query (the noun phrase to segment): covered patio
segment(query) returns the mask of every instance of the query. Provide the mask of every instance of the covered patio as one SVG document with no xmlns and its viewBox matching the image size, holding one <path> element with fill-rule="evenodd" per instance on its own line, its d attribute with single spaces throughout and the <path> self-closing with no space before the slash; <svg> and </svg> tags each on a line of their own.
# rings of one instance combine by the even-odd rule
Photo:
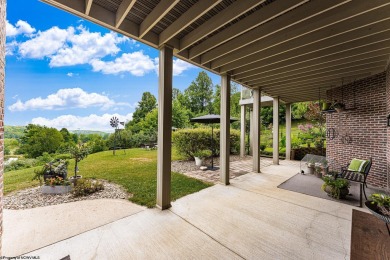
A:
<svg viewBox="0 0 390 260">
<path fill-rule="evenodd" d="M 287 106 L 287 126 L 286 151 L 290 150 L 291 103 L 316 100 L 329 94 L 329 90 L 382 72 L 380 80 L 386 79 L 385 89 L 390 89 L 390 72 L 388 65 L 390 50 L 390 2 L 386 0 L 290 0 L 248 0 L 244 1 L 222 0 L 41 0 L 47 3 L 160 50 L 159 62 L 157 204 L 158 209 L 144 210 L 132 215 L 29 253 L 45 259 L 58 259 L 70 255 L 71 259 L 167 258 L 186 258 L 319 259 L 346 259 L 350 258 L 352 206 L 279 189 L 276 187 L 299 171 L 298 165 L 288 160 L 279 162 L 278 135 L 279 126 L 278 113 L 274 112 L 274 144 L 273 165 L 261 169 L 260 156 L 260 118 L 262 93 L 271 97 L 275 112 L 282 102 Z M 174 56 L 221 76 L 220 184 L 171 203 L 172 68 Z M 251 172 L 231 180 L 229 156 L 230 119 L 230 88 L 231 80 L 253 90 L 252 133 L 252 159 L 247 166 Z M 380 93 L 381 114 L 377 116 L 382 134 L 387 133 L 382 146 L 390 148 L 390 128 L 385 128 L 383 111 L 390 113 L 390 92 Z M 387 176 L 390 163 L 390 149 L 386 149 L 385 161 L 376 161 L 383 176 Z M 337 150 L 334 156 L 343 156 Z"/>
<path fill-rule="evenodd" d="M 222 0 L 203 1 L 189 0 L 152 0 L 42 0 L 42 1 L 144 43 L 160 50 L 159 63 L 159 88 L 158 107 L 159 111 L 158 152 L 158 183 L 157 206 L 162 209 L 170 208 L 172 103 L 172 75 L 173 57 L 177 57 L 221 76 L 221 121 L 220 164 L 221 170 L 220 181 L 227 186 L 230 182 L 229 174 L 230 98 L 230 82 L 234 81 L 253 90 L 252 132 L 253 172 L 260 173 L 260 118 L 261 102 L 260 98 L 263 93 L 273 98 L 274 115 L 273 133 L 273 163 L 277 165 L 279 161 L 279 120 L 277 111 L 280 103 L 285 103 L 287 108 L 286 149 L 288 155 L 291 147 L 291 114 L 291 103 L 316 100 L 327 95 L 327 91 L 350 81 L 354 81 L 386 70 L 390 51 L 390 2 L 386 0 L 332 0 L 328 1 L 308 0 L 283 1 L 277 0 L 252 0 L 244 1 Z"/>
<path fill-rule="evenodd" d="M 73 259 L 154 259 L 216 259 L 220 258 L 229 259 L 350 259 L 350 250 L 351 214 L 354 207 L 277 188 L 279 184 L 291 177 L 299 170 L 299 164 L 282 160 L 279 166 L 272 165 L 264 168 L 261 175 L 254 172 L 235 178 L 228 187 L 219 184 L 175 201 L 169 210 L 144 209 L 121 219 L 52 244 L 27 254 L 31 256 L 38 255 L 43 259 L 60 259 L 68 255 Z"/>
</svg>

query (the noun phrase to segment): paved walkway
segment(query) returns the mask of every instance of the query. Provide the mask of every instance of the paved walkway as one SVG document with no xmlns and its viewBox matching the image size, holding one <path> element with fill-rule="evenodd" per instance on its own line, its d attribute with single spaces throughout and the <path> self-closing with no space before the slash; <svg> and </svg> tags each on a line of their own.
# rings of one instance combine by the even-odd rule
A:
<svg viewBox="0 0 390 260">
<path fill-rule="evenodd" d="M 6 256 L 15 256 L 26 253 L 88 231 L 139 212 L 145 210 L 145 208 L 132 203 L 128 200 L 112 199 L 97 199 L 95 200 L 87 200 L 31 209 L 19 210 L 4 210 L 2 249 L 2 253 Z"/>
<path fill-rule="evenodd" d="M 32 252 L 27 255 L 38 256 L 42 259 L 59 259 L 70 254 L 71 260 L 80 259 L 333 259 L 349 259 L 351 219 L 352 211 L 355 207 L 277 188 L 278 185 L 298 172 L 299 166 L 281 160 L 281 165 L 264 167 L 261 174 L 250 173 L 238 177 L 232 180 L 230 186 L 216 185 L 175 201 L 170 210 L 147 209 L 113 222 Z"/>
<path fill-rule="evenodd" d="M 251 172 L 253 168 L 252 163 L 252 158 L 248 156 L 243 160 L 236 161 L 230 162 L 230 178 L 233 179 L 240 176 Z M 202 171 L 204 170 L 199 170 L 183 173 L 188 176 L 194 178 L 207 182 L 213 183 L 215 184 L 220 183 L 220 171 L 219 167 L 216 167 L 216 170 L 210 170 Z M 268 158 L 264 158 L 262 157 L 260 161 L 261 167 L 262 168 L 272 165 L 272 159 Z"/>
</svg>

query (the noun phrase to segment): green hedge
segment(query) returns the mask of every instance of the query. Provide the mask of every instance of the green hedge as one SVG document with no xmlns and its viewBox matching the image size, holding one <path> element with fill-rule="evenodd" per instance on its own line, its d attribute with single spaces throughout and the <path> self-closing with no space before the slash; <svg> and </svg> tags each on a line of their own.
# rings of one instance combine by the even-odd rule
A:
<svg viewBox="0 0 390 260">
<path fill-rule="evenodd" d="M 194 153 L 201 150 L 210 150 L 212 146 L 211 135 L 211 128 L 198 128 L 196 129 L 187 129 L 179 130 L 173 133 L 173 144 L 179 154 L 184 157 L 189 159 L 194 157 Z M 231 153 L 235 154 L 239 152 L 240 138 L 240 133 L 238 130 L 230 129 L 230 149 Z M 214 129 L 214 139 L 215 154 L 219 156 L 220 140 L 220 129 Z"/>
</svg>

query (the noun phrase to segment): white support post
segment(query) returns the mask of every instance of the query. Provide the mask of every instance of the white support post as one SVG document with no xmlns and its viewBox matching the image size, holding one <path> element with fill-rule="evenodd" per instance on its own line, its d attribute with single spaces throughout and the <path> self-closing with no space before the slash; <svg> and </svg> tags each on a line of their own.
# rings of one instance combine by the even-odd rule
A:
<svg viewBox="0 0 390 260">
<path fill-rule="evenodd" d="M 275 97 L 274 99 L 273 97 L 273 164 L 278 165 L 279 163 L 279 97 Z"/>
<path fill-rule="evenodd" d="M 226 184 L 224 185 L 229 185 L 229 168 L 230 146 L 230 88 L 231 90 L 230 81 L 230 76 L 226 74 L 221 76 L 221 106 L 220 135 L 220 175 L 221 183 Z"/>
<path fill-rule="evenodd" d="M 252 108 L 249 113 L 249 122 L 250 126 L 249 141 L 249 154 L 253 156 L 253 108 Z"/>
<path fill-rule="evenodd" d="M 261 90 L 259 89 L 254 89 L 253 92 L 253 115 L 252 119 L 253 131 L 252 141 L 253 149 L 252 154 L 253 152 L 253 171 L 257 173 L 260 173 L 260 124 L 260 113 L 261 105 L 260 107 L 261 97 Z"/>
<path fill-rule="evenodd" d="M 245 155 L 245 150 L 246 146 L 245 146 L 246 128 L 246 107 L 247 106 L 243 105 L 241 107 L 241 123 L 240 144 L 240 157 L 244 157 Z"/>
<path fill-rule="evenodd" d="M 291 160 L 291 104 L 289 103 L 287 104 L 286 105 L 286 160 Z"/>
<path fill-rule="evenodd" d="M 172 117 L 172 86 L 173 64 L 173 49 L 167 45 L 160 48 L 159 63 L 159 78 L 158 101 L 158 140 L 157 175 L 157 207 L 163 210 L 171 207 L 171 151 Z"/>
</svg>

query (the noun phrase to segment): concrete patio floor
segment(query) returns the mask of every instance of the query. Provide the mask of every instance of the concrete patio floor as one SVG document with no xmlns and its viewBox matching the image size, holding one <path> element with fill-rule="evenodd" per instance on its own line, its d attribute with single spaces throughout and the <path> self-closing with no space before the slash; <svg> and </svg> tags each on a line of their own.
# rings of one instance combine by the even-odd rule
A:
<svg viewBox="0 0 390 260">
<path fill-rule="evenodd" d="M 172 203 L 172 208 L 163 212 L 157 209 L 144 209 L 134 214 L 28 253 L 29 256 L 40 256 L 40 259 L 60 259 L 68 255 L 73 259 L 237 259 L 349 259 L 350 249 L 350 236 L 352 209 L 358 208 L 336 202 L 276 188 L 279 184 L 296 174 L 299 169 L 299 163 L 282 161 L 280 166 L 272 165 L 262 169 L 260 174 L 250 173 L 233 179 L 230 186 L 216 185 L 180 199 Z"/>
</svg>

